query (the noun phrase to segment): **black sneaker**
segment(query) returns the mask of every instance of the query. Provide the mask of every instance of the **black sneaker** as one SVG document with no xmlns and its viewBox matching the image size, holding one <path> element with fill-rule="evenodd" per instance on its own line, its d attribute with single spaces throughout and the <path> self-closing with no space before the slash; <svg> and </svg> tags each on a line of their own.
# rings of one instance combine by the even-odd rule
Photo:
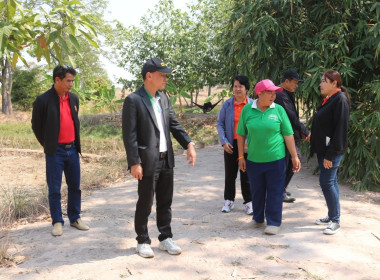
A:
<svg viewBox="0 0 380 280">
<path fill-rule="evenodd" d="M 289 203 L 293 203 L 296 199 L 290 196 L 285 192 L 284 193 L 283 198 L 283 202 Z"/>
<path fill-rule="evenodd" d="M 327 215 L 325 218 L 319 219 L 315 221 L 315 224 L 320 225 L 328 224 L 330 221 L 330 219 Z"/>
<path fill-rule="evenodd" d="M 332 235 L 339 231 L 340 230 L 340 226 L 339 223 L 331 221 L 328 225 L 328 226 L 323 232 L 323 233 L 328 235 Z"/>
</svg>

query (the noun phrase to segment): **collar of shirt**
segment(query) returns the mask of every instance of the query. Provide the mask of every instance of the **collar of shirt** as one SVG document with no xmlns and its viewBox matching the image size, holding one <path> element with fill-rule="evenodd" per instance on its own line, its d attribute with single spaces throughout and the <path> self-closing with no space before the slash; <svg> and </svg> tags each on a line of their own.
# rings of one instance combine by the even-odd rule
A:
<svg viewBox="0 0 380 280">
<path fill-rule="evenodd" d="M 236 102 L 236 98 L 234 98 L 234 104 L 235 106 L 239 105 L 237 106 L 242 105 L 246 105 L 247 103 L 247 97 L 245 97 L 245 99 L 240 103 L 238 103 Z"/>
<path fill-rule="evenodd" d="M 58 94 L 57 92 L 58 98 L 59 96 L 60 101 L 66 101 L 68 98 L 68 93 L 64 93 L 66 94 L 62 97 L 58 95 Z"/>
<path fill-rule="evenodd" d="M 144 86 L 144 89 L 148 96 L 151 102 L 154 102 L 154 100 L 158 100 L 157 101 L 161 98 L 160 97 L 158 90 L 156 93 L 156 97 L 153 97 L 145 88 Z"/>
<path fill-rule="evenodd" d="M 340 91 L 340 89 L 337 89 L 336 91 L 329 96 L 327 96 L 323 99 L 322 106 L 326 103 L 328 99 L 332 97 L 332 96 Z"/>
<path fill-rule="evenodd" d="M 251 108 L 253 108 L 257 109 L 258 107 L 257 108 L 257 103 L 258 99 L 254 99 L 256 100 L 253 100 Z M 275 103 L 274 102 L 268 107 L 271 108 L 275 108 Z"/>
</svg>

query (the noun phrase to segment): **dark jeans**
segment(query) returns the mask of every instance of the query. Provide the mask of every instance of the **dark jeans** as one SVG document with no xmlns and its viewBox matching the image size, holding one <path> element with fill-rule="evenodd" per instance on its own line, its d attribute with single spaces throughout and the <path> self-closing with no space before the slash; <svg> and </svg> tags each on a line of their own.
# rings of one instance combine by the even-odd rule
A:
<svg viewBox="0 0 380 280">
<path fill-rule="evenodd" d="M 290 153 L 289 153 L 288 149 L 286 149 L 286 153 L 285 158 L 286 166 L 285 183 L 285 192 L 294 174 L 293 170 L 292 172 L 293 167 Z M 296 149 L 298 157 L 301 162 L 301 155 L 298 147 L 296 144 Z"/>
<path fill-rule="evenodd" d="M 224 199 L 234 201 L 236 194 L 236 183 L 237 173 L 240 172 L 241 191 L 244 200 L 244 204 L 252 201 L 252 198 L 249 181 L 247 174 L 247 172 L 242 172 L 239 168 L 237 159 L 238 157 L 238 151 L 237 142 L 235 139 L 233 142 L 233 152 L 234 153 L 230 154 L 224 151 L 225 180 Z M 247 154 L 245 154 L 245 159 L 247 159 Z"/>
<path fill-rule="evenodd" d="M 257 163 L 247 160 L 246 166 L 252 188 L 253 219 L 259 223 L 263 223 L 265 217 L 267 221 L 267 225 L 280 226 L 282 221 L 283 191 L 285 176 L 285 158 L 276 161 L 264 163 Z"/>
<path fill-rule="evenodd" d="M 324 155 L 317 155 L 320 171 L 320 175 L 319 179 L 320 183 L 326 202 L 328 209 L 328 217 L 333 221 L 339 223 L 340 221 L 340 208 L 339 191 L 339 187 L 337 179 L 337 174 L 338 168 L 343 157 L 343 155 L 339 155 L 332 160 L 333 168 L 325 169 L 323 165 Z"/>
<path fill-rule="evenodd" d="M 80 171 L 79 155 L 74 144 L 70 149 L 66 149 L 58 145 L 56 154 L 52 155 L 45 155 L 46 163 L 46 176 L 48 187 L 48 194 L 50 211 L 52 220 L 52 224 L 59 222 L 64 223 L 62 216 L 61 201 L 61 195 L 62 173 L 64 173 L 68 188 L 67 209 L 67 214 L 70 222 L 74 222 L 80 217 L 81 207 Z"/>
<path fill-rule="evenodd" d="M 150 214 L 153 203 L 154 194 L 156 193 L 156 213 L 157 217 L 156 219 L 157 227 L 160 233 L 158 239 L 161 241 L 173 237 L 170 224 L 172 216 L 171 209 L 173 194 L 173 169 L 168 167 L 166 158 L 159 160 L 155 172 L 153 176 L 143 176 L 142 180 L 138 180 L 138 200 L 136 205 L 135 220 L 135 230 L 137 235 L 136 239 L 139 244 L 146 243 L 151 245 L 151 240 L 148 233 L 148 218 Z"/>
</svg>

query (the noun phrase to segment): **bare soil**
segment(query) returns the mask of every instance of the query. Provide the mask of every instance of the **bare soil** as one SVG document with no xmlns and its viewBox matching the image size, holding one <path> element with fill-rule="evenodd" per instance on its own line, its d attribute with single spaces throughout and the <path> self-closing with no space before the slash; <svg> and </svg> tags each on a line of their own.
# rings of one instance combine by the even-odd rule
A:
<svg viewBox="0 0 380 280">
<path fill-rule="evenodd" d="M 263 235 L 263 229 L 252 228 L 251 217 L 245 214 L 240 190 L 238 186 L 234 210 L 228 214 L 220 212 L 223 203 L 224 173 L 222 148 L 217 145 L 198 150 L 198 159 L 194 168 L 187 166 L 185 154 L 176 156 L 175 187 L 172 223 L 174 238 L 184 251 L 180 256 L 172 256 L 159 250 L 158 246 L 155 208 L 150 216 L 149 227 L 155 258 L 143 259 L 134 252 L 136 244 L 133 221 L 137 193 L 135 180 L 127 176 L 125 181 L 92 192 L 84 191 L 82 219 L 92 228 L 88 232 L 79 231 L 69 225 L 65 216 L 64 234 L 60 237 L 54 237 L 50 234 L 52 227 L 48 219 L 20 223 L 10 231 L 11 245 L 8 253 L 15 257 L 19 264 L 0 268 L 0 279 L 125 279 L 335 279 L 380 279 L 380 193 L 356 193 L 345 185 L 341 185 L 341 231 L 330 237 L 321 233 L 325 227 L 314 225 L 314 220 L 325 216 L 327 211 L 324 199 L 318 183 L 318 176 L 312 174 L 316 162 L 303 163 L 302 171 L 294 176 L 288 190 L 297 198 L 296 203 L 284 204 L 282 231 L 276 236 Z M 4 153 L 0 154 L 1 184 L 45 184 L 43 156 L 30 153 Z"/>
</svg>

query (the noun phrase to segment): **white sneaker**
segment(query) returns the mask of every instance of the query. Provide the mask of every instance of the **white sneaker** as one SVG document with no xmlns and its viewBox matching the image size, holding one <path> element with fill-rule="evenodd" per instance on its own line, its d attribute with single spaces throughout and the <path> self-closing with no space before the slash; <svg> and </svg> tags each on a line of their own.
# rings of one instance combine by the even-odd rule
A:
<svg viewBox="0 0 380 280">
<path fill-rule="evenodd" d="M 168 238 L 160 242 L 159 247 L 160 250 L 166 251 L 170 254 L 173 255 L 177 255 L 182 253 L 182 251 L 180 247 L 171 239 L 173 238 Z"/>
<path fill-rule="evenodd" d="M 278 234 L 280 230 L 280 226 L 275 226 L 269 225 L 265 228 L 264 232 L 265 234 L 270 235 L 274 235 Z"/>
<path fill-rule="evenodd" d="M 231 211 L 234 207 L 234 201 L 227 200 L 226 199 L 223 207 L 222 207 L 221 211 L 227 213 Z"/>
<path fill-rule="evenodd" d="M 252 202 L 249 202 L 245 204 L 245 208 L 247 216 L 248 215 L 253 215 L 253 211 Z"/>
<path fill-rule="evenodd" d="M 149 244 L 143 243 L 145 244 L 137 244 L 136 251 L 140 256 L 146 258 L 150 258 L 154 257 L 154 253 L 152 249 L 151 248 L 150 244 Z"/>
</svg>

